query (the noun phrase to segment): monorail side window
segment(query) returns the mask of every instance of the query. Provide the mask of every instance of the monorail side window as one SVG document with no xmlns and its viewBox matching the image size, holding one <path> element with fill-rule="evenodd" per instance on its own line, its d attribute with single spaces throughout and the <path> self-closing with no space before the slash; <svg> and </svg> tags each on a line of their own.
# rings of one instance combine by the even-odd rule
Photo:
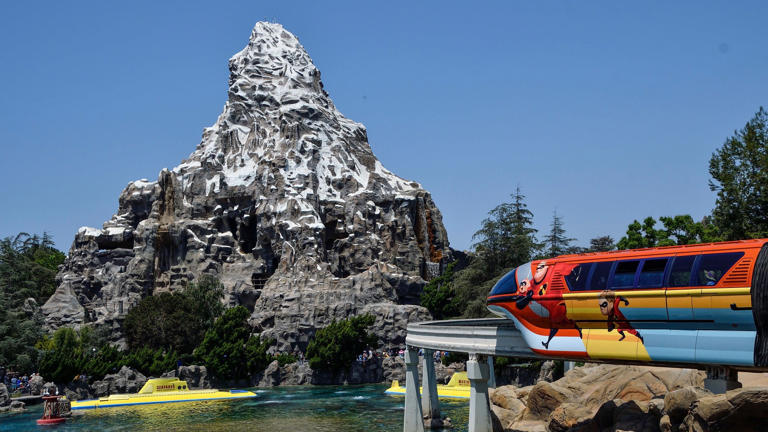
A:
<svg viewBox="0 0 768 432">
<path fill-rule="evenodd" d="M 589 290 L 596 291 L 601 291 L 606 289 L 608 279 L 613 262 L 599 262 L 594 264 L 594 268 L 592 271 L 592 275 L 589 281 Z"/>
<path fill-rule="evenodd" d="M 673 287 L 678 287 L 691 286 L 691 276 L 692 268 L 696 258 L 695 254 L 688 256 L 681 256 L 675 257 L 670 273 L 668 286 Z"/>
<path fill-rule="evenodd" d="M 588 289 L 587 283 L 592 263 L 587 263 L 578 265 L 572 269 L 570 273 L 565 278 L 568 285 L 570 291 L 583 291 Z"/>
<path fill-rule="evenodd" d="M 663 285 L 664 274 L 668 259 L 666 258 L 659 259 L 648 259 L 643 262 L 638 282 L 638 288 L 657 288 Z"/>
<path fill-rule="evenodd" d="M 611 284 L 609 289 L 626 288 L 630 288 L 634 286 L 635 275 L 638 269 L 639 261 L 619 261 L 617 264 Z"/>
<path fill-rule="evenodd" d="M 702 255 L 700 261 L 696 274 L 699 286 L 711 286 L 716 284 L 720 279 L 744 254 L 743 252 L 734 252 L 732 253 L 708 254 Z"/>
</svg>

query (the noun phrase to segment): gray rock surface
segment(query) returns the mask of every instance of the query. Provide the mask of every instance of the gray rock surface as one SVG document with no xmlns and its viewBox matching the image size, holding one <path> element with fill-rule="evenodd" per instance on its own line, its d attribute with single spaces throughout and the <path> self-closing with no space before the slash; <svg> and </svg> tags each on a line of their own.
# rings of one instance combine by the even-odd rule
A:
<svg viewBox="0 0 768 432">
<path fill-rule="evenodd" d="M 208 375 L 207 369 L 205 366 L 193 365 L 181 366 L 174 370 L 162 374 L 161 377 L 175 377 L 186 382 L 190 389 L 208 389 L 213 388 L 211 381 Z"/>
<path fill-rule="evenodd" d="M 44 381 L 43 377 L 38 374 L 33 374 L 29 380 L 29 385 L 30 391 L 32 395 L 40 395 L 42 392 L 45 381 Z"/>
<path fill-rule="evenodd" d="M 59 394 L 63 394 L 70 400 L 78 400 L 93 399 L 94 395 L 91 385 L 90 387 L 87 382 L 82 380 L 77 380 L 69 383 L 65 386 L 59 386 Z"/>
<path fill-rule="evenodd" d="M 4 406 L 8 406 L 10 403 L 10 395 L 8 390 L 5 384 L 1 383 L 0 384 L 0 407 Z"/>
<path fill-rule="evenodd" d="M 384 346 L 402 346 L 407 321 L 429 319 L 429 313 L 416 304 L 426 279 L 438 274 L 451 253 L 440 213 L 429 193 L 416 183 L 401 178 L 386 170 L 372 153 L 364 126 L 342 116 L 324 90 L 319 72 L 297 38 L 277 24 L 257 22 L 247 46 L 231 58 L 228 99 L 215 125 L 204 130 L 201 142 L 188 158 L 171 170 L 163 170 L 156 181 L 140 180 L 130 183 L 120 195 L 117 213 L 100 228 L 82 227 L 76 235 L 64 266 L 57 276 L 58 289 L 42 308 L 48 329 L 94 322 L 109 329 L 115 343 L 121 340 L 120 325 L 126 313 L 146 295 L 180 289 L 203 274 L 215 275 L 223 282 L 227 305 L 244 305 L 254 312 L 250 320 L 256 330 L 276 339 L 280 351 L 304 350 L 315 330 L 335 320 L 366 312 L 376 315 L 376 332 Z"/>
<path fill-rule="evenodd" d="M 91 386 L 95 395 L 99 397 L 115 394 L 134 393 L 138 392 L 148 379 L 141 373 L 124 365 L 116 374 L 108 374 L 102 380 L 94 382 Z"/>
</svg>

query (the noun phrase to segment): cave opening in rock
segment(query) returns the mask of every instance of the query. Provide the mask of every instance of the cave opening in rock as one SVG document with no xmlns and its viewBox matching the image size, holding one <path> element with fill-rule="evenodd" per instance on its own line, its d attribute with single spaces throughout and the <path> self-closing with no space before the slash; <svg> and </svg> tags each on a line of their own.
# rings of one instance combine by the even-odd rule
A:
<svg viewBox="0 0 768 432">
<path fill-rule="evenodd" d="M 338 219 L 330 218 L 324 222 L 324 246 L 326 251 L 334 249 L 334 241 L 342 239 L 348 237 L 348 233 L 343 230 L 339 230 L 339 223 Z"/>
<path fill-rule="evenodd" d="M 258 226 L 256 216 L 252 215 L 247 215 L 241 219 L 237 227 L 236 238 L 241 252 L 246 254 L 251 252 L 256 247 L 257 239 L 257 230 Z"/>
</svg>

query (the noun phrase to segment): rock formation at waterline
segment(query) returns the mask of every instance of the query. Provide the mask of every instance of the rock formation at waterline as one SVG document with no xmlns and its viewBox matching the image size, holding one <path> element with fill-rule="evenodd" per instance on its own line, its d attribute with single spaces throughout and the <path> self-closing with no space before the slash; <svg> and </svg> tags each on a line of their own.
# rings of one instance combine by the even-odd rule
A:
<svg viewBox="0 0 768 432">
<path fill-rule="evenodd" d="M 704 388 L 705 372 L 687 369 L 599 364 L 589 364 L 567 372 L 563 378 L 551 383 L 541 381 L 529 387 L 502 386 L 490 391 L 489 397 L 492 407 L 493 431 L 498 432 L 605 432 L 626 431 L 649 432 L 691 432 L 764 431 L 768 420 L 768 387 L 752 387 L 735 389 L 716 396 Z"/>
<path fill-rule="evenodd" d="M 439 212 L 429 193 L 416 183 L 402 179 L 384 168 L 371 151 L 364 126 L 342 116 L 323 88 L 318 71 L 296 37 L 277 24 L 258 22 L 246 47 L 229 60 L 230 73 L 228 99 L 215 125 L 204 130 L 202 140 L 194 152 L 176 168 L 161 171 L 157 181 L 140 180 L 130 183 L 120 195 L 118 212 L 99 229 L 84 227 L 78 231 L 66 261 L 57 278 L 58 290 L 43 307 L 48 328 L 94 322 L 111 327 L 119 338 L 119 326 L 128 310 L 149 294 L 179 289 L 203 274 L 216 275 L 224 285 L 228 305 L 244 305 L 254 311 L 251 320 L 256 329 L 277 340 L 281 350 L 304 345 L 315 330 L 337 319 L 368 311 L 378 317 L 374 328 L 385 344 L 402 344 L 406 321 L 429 319 L 428 311 L 416 304 L 425 282 L 449 257 L 448 239 Z"/>
</svg>

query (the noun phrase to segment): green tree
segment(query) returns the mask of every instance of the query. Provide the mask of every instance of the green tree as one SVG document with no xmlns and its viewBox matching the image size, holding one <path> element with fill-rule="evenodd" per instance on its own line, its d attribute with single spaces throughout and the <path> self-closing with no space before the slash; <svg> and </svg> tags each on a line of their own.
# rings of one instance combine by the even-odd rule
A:
<svg viewBox="0 0 768 432">
<path fill-rule="evenodd" d="M 481 263 L 485 265 L 485 269 L 489 275 L 494 276 L 504 269 L 530 261 L 535 254 L 539 246 L 535 237 L 536 230 L 532 227 L 533 215 L 525 203 L 525 197 L 518 186 L 511 196 L 513 202 L 500 204 L 489 212 L 487 218 L 482 221 L 480 229 L 473 236 L 473 240 L 477 240 L 474 246 Z"/>
<path fill-rule="evenodd" d="M 189 286 L 180 292 L 172 293 L 162 293 L 142 299 L 137 306 L 128 311 L 124 323 L 124 331 L 127 343 L 132 350 L 146 346 L 156 350 L 169 352 L 173 350 L 183 354 L 192 352 L 205 333 L 213 324 L 216 318 L 224 310 L 221 301 L 223 290 L 217 279 L 210 277 L 202 277 L 198 282 Z"/>
<path fill-rule="evenodd" d="M 556 211 L 553 212 L 553 219 L 550 225 L 550 231 L 544 239 L 545 251 L 547 257 L 553 257 L 568 253 L 579 252 L 571 249 L 570 243 L 576 240 L 573 238 L 568 238 L 562 222 L 562 217 L 558 215 Z"/>
<path fill-rule="evenodd" d="M 260 341 L 258 335 L 251 335 L 251 328 L 246 320 L 250 314 L 244 306 L 238 306 L 227 310 L 216 320 L 212 328 L 208 330 L 199 346 L 195 349 L 194 353 L 216 377 L 227 379 L 242 377 L 249 373 L 265 368 L 268 360 L 266 352 L 272 341 Z"/>
<path fill-rule="evenodd" d="M 587 251 L 590 252 L 604 252 L 614 250 L 616 246 L 614 239 L 610 236 L 606 235 L 606 236 L 597 237 L 590 240 L 590 246 Z"/>
<path fill-rule="evenodd" d="M 454 274 L 453 270 L 457 262 L 453 262 L 448 265 L 443 274 L 429 281 L 425 287 L 421 295 L 421 305 L 427 308 L 435 319 L 443 319 L 456 313 L 451 302 L 453 295 L 451 280 Z"/>
<path fill-rule="evenodd" d="M 307 357 L 311 368 L 315 370 L 323 370 L 337 372 L 350 366 L 360 352 L 369 347 L 377 346 L 378 341 L 376 336 L 367 332 L 368 328 L 374 323 L 375 319 L 372 315 L 366 314 L 338 321 L 334 321 L 326 327 L 318 330 L 309 344 L 307 350 Z"/>
<path fill-rule="evenodd" d="M 709 184 L 711 190 L 717 192 L 716 204 L 713 210 L 713 222 L 725 240 L 732 240 L 764 237 L 768 236 L 768 114 L 761 106 L 754 117 L 740 130 L 726 140 L 722 147 L 714 152 L 709 163 L 709 172 L 712 177 Z"/>
<path fill-rule="evenodd" d="M 41 236 L 21 233 L 12 238 L 8 237 L 0 240 L 0 365 L 5 365 L 23 373 L 30 373 L 36 369 L 41 353 L 35 347 L 36 342 L 42 337 L 42 316 L 36 312 L 34 304 L 26 302 L 29 297 L 39 305 L 43 304 L 55 289 L 55 277 L 58 265 L 64 262 L 64 254 L 54 248 L 52 239 L 46 232 Z"/>
<path fill-rule="evenodd" d="M 70 382 L 80 371 L 82 364 L 83 355 L 79 337 L 76 331 L 67 327 L 63 327 L 56 330 L 51 341 L 40 362 L 40 374 L 47 379 L 51 380 L 56 383 L 65 384 Z"/>
<path fill-rule="evenodd" d="M 664 228 L 658 229 L 656 220 L 652 217 L 646 217 L 641 225 L 637 220 L 628 226 L 627 234 L 618 241 L 617 245 L 618 249 L 631 249 L 690 244 L 719 241 L 720 237 L 717 229 L 711 222 L 708 217 L 696 223 L 690 215 L 678 215 L 673 217 L 662 216 L 659 220 Z"/>
<path fill-rule="evenodd" d="M 645 218 L 642 224 L 636 220 L 629 224 L 626 234 L 626 236 L 622 237 L 617 244 L 617 249 L 634 249 L 651 247 L 655 247 L 657 244 L 659 233 L 655 228 L 657 221 L 651 216 Z"/>
</svg>

